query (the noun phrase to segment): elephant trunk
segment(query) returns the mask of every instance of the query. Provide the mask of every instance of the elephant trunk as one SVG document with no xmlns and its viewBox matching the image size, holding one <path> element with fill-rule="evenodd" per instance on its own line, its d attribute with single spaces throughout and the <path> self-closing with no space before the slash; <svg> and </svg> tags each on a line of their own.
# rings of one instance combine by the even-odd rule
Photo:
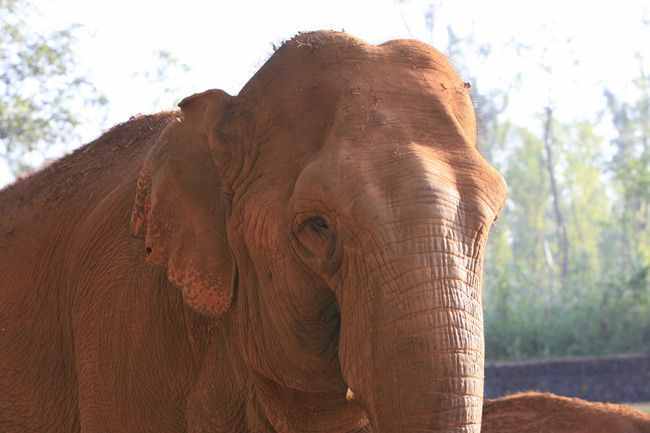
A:
<svg viewBox="0 0 650 433">
<path fill-rule="evenodd" d="M 355 384 L 362 389 L 352 389 L 366 409 L 375 431 L 395 433 L 418 432 L 479 432 L 481 426 L 484 356 L 483 322 L 481 300 L 481 246 L 483 242 L 483 230 L 462 234 L 457 230 L 438 226 L 404 228 L 404 232 L 411 234 L 383 245 L 379 268 L 370 282 L 369 307 L 366 354 L 359 357 L 365 365 L 354 366 L 365 374 L 365 380 Z"/>
</svg>

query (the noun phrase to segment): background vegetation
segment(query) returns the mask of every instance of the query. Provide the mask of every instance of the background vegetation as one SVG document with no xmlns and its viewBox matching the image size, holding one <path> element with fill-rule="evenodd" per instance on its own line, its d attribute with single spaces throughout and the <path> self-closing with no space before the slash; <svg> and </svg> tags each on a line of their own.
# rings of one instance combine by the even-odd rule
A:
<svg viewBox="0 0 650 433">
<path fill-rule="evenodd" d="M 12 178 L 29 173 L 41 165 L 79 146 L 81 138 L 80 130 L 91 125 L 98 129 L 91 133 L 97 135 L 101 129 L 110 126 L 106 124 L 106 116 L 111 105 L 107 95 L 96 88 L 88 74 L 81 66 L 78 54 L 78 46 L 82 38 L 92 38 L 92 34 L 80 25 L 72 24 L 66 27 L 50 29 L 35 24 L 44 18 L 34 3 L 27 0 L 0 0 L 0 186 L 3 178 Z M 149 55 L 148 69 L 131 72 L 129 79 L 139 84 L 141 92 L 149 90 L 149 101 L 139 106 L 154 111 L 172 107 L 180 99 L 178 83 L 182 82 L 189 68 L 168 51 L 154 48 Z"/>
<path fill-rule="evenodd" d="M 514 39 L 501 45 L 486 44 L 479 33 L 456 31 L 453 26 L 446 26 L 446 47 L 435 44 L 449 55 L 466 80 L 471 82 L 480 124 L 480 147 L 485 156 L 503 173 L 510 188 L 508 205 L 490 236 L 485 271 L 486 342 L 488 359 L 495 360 L 602 354 L 645 351 L 650 345 L 650 61 L 640 51 L 636 57 L 637 69 L 625 71 L 634 87 L 632 97 L 620 95 L 606 83 L 592 89 L 598 96 L 596 104 L 585 104 L 582 117 L 566 116 L 553 90 L 554 61 L 549 53 L 572 41 L 555 41 L 547 46 L 530 46 Z M 34 12 L 27 0 L 0 0 L 0 169 L 18 176 L 78 143 L 75 134 L 85 112 L 103 113 L 110 103 L 79 67 L 75 47 L 83 30 L 76 26 L 40 33 L 29 24 Z M 178 86 L 189 69 L 166 50 L 152 51 L 151 70 L 134 73 L 131 79 L 157 85 L 159 100 L 150 102 L 156 110 L 181 97 Z M 532 86 L 547 87 L 547 102 L 530 108 L 529 117 L 521 117 L 521 108 L 512 104 L 513 97 Z M 499 54 L 507 51 L 538 68 L 536 79 L 517 70 L 500 71 Z M 438 2 L 433 2 L 422 17 L 433 36 Z M 510 79 L 487 85 L 482 70 L 493 74 L 506 71 Z M 646 16 L 647 37 L 650 41 L 650 25 Z"/>
<path fill-rule="evenodd" d="M 48 149 L 58 144 L 64 146 L 66 141 L 72 141 L 81 118 L 78 114 L 83 106 L 95 106 L 99 109 L 108 102 L 80 72 L 73 52 L 79 28 L 75 26 L 44 33 L 29 30 L 29 20 L 35 15 L 31 4 L 21 0 L 0 0 L 0 158 L 8 170 L 15 174 L 25 173 L 48 157 Z"/>
<path fill-rule="evenodd" d="M 605 83 L 592 91 L 601 93 L 600 106 L 585 106 L 582 119 L 561 118 L 550 90 L 547 103 L 535 110 L 531 120 L 521 124 L 508 109 L 509 96 L 522 86 L 545 86 L 544 82 L 529 82 L 523 77 L 508 88 L 481 88 L 481 77 L 472 77 L 468 63 L 489 62 L 493 47 L 479 44 L 476 35 L 457 36 L 449 27 L 448 54 L 474 85 L 473 92 L 480 124 L 479 145 L 483 153 L 503 174 L 509 186 L 509 198 L 507 206 L 490 235 L 485 270 L 484 298 L 487 360 L 503 360 L 592 355 L 647 351 L 650 346 L 650 60 L 639 52 L 636 57 L 638 69 L 629 71 L 629 80 L 634 85 L 633 100 L 620 98 Z M 509 47 L 528 59 L 537 55 L 534 48 L 513 44 Z M 543 73 L 550 73 L 551 67 L 541 55 L 538 66 Z M 647 36 L 650 41 L 650 21 L 646 20 Z"/>
</svg>

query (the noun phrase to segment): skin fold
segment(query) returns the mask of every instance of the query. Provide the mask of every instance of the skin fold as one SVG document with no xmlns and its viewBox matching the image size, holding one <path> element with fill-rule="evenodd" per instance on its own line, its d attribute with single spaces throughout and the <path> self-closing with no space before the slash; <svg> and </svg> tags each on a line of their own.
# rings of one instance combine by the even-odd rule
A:
<svg viewBox="0 0 650 433">
<path fill-rule="evenodd" d="M 483 254 L 489 229 L 504 204 L 506 189 L 502 178 L 482 157 L 476 147 L 476 124 L 468 89 L 442 54 L 422 43 L 404 40 L 373 46 L 339 32 L 302 33 L 281 46 L 235 97 L 214 89 L 184 99 L 180 111 L 139 117 L 117 127 L 72 154 L 0 192 L 0 431 L 21 432 L 391 432 L 478 432 L 481 426 L 484 351 L 481 285 Z"/>
<path fill-rule="evenodd" d="M 650 432 L 650 415 L 646 414 L 623 405 L 591 402 L 575 398 L 562 397 L 548 393 L 527 392 L 511 395 L 503 398 L 485 401 L 483 410 L 482 433 L 535 433 L 539 432 L 554 433 L 645 433 Z"/>
</svg>

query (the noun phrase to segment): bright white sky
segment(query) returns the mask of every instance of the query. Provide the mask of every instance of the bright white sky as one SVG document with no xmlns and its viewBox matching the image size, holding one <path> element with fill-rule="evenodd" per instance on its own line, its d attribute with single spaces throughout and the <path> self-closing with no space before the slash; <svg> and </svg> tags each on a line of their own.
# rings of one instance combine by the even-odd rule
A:
<svg viewBox="0 0 650 433">
<path fill-rule="evenodd" d="M 408 0 L 401 3 L 394 0 L 265 1 L 239 0 L 224 1 L 82 0 L 34 0 L 42 15 L 42 22 L 34 24 L 45 29 L 63 28 L 75 23 L 84 25 L 85 35 L 79 46 L 80 63 L 90 79 L 110 101 L 110 111 L 105 124 L 89 121 L 81 131 L 84 142 L 98 136 L 102 128 L 126 120 L 133 114 L 171 107 L 172 100 L 163 101 L 164 106 L 154 106 L 161 90 L 134 78 L 134 74 L 155 69 L 153 52 L 166 49 L 191 70 L 165 86 L 179 89 L 174 99 L 209 88 L 221 88 L 234 95 L 272 52 L 272 45 L 290 37 L 299 31 L 322 29 L 344 30 L 370 42 L 379 43 L 396 38 L 418 38 L 443 50 L 447 47 L 446 27 L 451 24 L 460 36 L 472 34 L 481 43 L 491 43 L 495 48 L 485 62 L 477 58 L 469 62 L 472 74 L 479 77 L 481 87 L 505 87 L 515 82 L 515 72 L 522 72 L 517 91 L 512 94 L 508 112 L 516 121 L 529 122 L 550 102 L 562 118 L 590 118 L 602 105 L 602 92 L 604 82 L 617 93 L 633 97 L 631 78 L 637 75 L 639 63 L 633 54 L 645 50 L 645 67 L 650 70 L 650 26 L 641 26 L 642 18 L 650 19 L 650 1 L 628 0 L 594 2 L 561 0 L 529 1 Z M 425 13 L 432 2 L 436 7 L 433 36 L 425 26 Z M 534 46 L 521 57 L 504 45 L 513 41 Z M 551 73 L 542 72 L 541 63 L 551 65 Z"/>
</svg>

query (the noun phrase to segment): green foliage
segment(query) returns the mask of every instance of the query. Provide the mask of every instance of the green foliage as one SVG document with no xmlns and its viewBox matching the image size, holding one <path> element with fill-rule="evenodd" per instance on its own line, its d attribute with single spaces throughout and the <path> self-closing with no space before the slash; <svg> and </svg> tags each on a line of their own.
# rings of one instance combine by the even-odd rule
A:
<svg viewBox="0 0 650 433">
<path fill-rule="evenodd" d="M 609 281 L 586 288 L 573 285 L 565 289 L 568 293 L 544 300 L 541 292 L 522 297 L 522 291 L 496 285 L 491 287 L 492 299 L 487 296 L 486 342 L 488 358 L 492 360 L 611 354 L 625 352 L 640 352 L 646 350 L 650 342 L 650 321 L 647 316 L 650 309 L 650 267 L 646 267 L 624 281 L 613 276 Z"/>
<path fill-rule="evenodd" d="M 74 53 L 74 45 L 79 27 L 72 27 L 47 33 L 41 33 L 30 30 L 29 20 L 36 13 L 28 0 L 0 0 L 0 157 L 15 175 L 30 169 L 30 165 L 24 156 L 31 152 L 44 152 L 48 147 L 74 138 L 74 128 L 79 122 L 78 112 L 88 105 L 104 105 L 106 101 L 85 78 L 78 73 Z"/>
</svg>

